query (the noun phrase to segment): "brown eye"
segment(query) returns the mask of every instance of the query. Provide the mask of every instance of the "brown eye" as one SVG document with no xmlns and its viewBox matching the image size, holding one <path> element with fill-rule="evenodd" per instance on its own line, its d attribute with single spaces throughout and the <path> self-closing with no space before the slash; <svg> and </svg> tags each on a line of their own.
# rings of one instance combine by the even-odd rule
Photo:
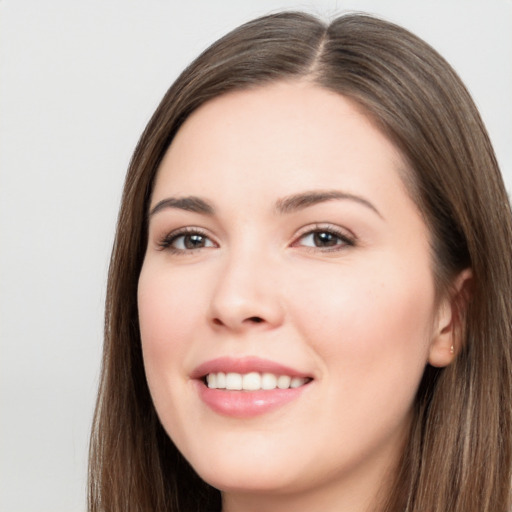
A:
<svg viewBox="0 0 512 512">
<path fill-rule="evenodd" d="M 317 232 L 313 234 L 313 242 L 316 247 L 331 247 L 340 244 L 340 238 L 332 233 L 326 232 Z"/>
<path fill-rule="evenodd" d="M 336 249 L 354 245 L 354 241 L 345 235 L 331 230 L 322 229 L 318 229 L 309 232 L 301 236 L 297 244 L 301 246 L 322 249 Z"/>
<path fill-rule="evenodd" d="M 166 236 L 159 244 L 162 249 L 166 249 L 177 253 L 190 251 L 205 248 L 215 247 L 216 246 L 210 238 L 201 232 L 191 231 L 180 231 L 182 232 L 172 233 Z"/>
<path fill-rule="evenodd" d="M 179 245 L 184 246 L 179 248 L 190 249 L 195 249 L 204 247 L 207 245 L 208 239 L 204 236 L 200 234 L 191 234 L 187 235 L 183 235 L 177 238 L 173 243 L 174 246 L 178 248 Z"/>
</svg>

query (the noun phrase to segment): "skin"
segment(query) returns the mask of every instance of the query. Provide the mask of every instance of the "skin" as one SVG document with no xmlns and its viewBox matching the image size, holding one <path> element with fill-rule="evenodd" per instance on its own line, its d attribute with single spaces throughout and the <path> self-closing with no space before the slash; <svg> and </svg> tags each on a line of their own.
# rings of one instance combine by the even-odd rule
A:
<svg viewBox="0 0 512 512">
<path fill-rule="evenodd" d="M 452 308 L 448 298 L 436 303 L 428 229 L 399 177 L 407 170 L 401 154 L 358 108 L 346 98 L 306 82 L 287 82 L 225 95 L 209 102 L 191 115 L 180 129 L 159 168 L 149 211 L 164 199 L 196 196 L 205 200 L 215 209 L 215 213 L 188 211 L 174 205 L 163 206 L 150 217 L 148 246 L 139 282 L 138 300 L 144 362 L 151 394 L 160 419 L 175 444 L 203 479 L 222 491 L 224 512 L 295 510 L 364 512 L 377 503 L 379 490 L 385 490 L 404 443 L 416 390 L 427 362 L 443 367 L 452 361 Z M 222 356 L 238 357 L 257 356 L 289 366 L 314 378 L 297 399 L 273 411 L 251 418 L 233 418 L 214 412 L 202 402 L 190 374 L 201 363 Z M 279 212 L 275 207 L 294 194 L 325 190 L 341 192 L 349 197 L 325 200 Z M 178 236 L 181 227 L 199 231 L 198 248 L 190 249 L 192 236 Z"/>
</svg>

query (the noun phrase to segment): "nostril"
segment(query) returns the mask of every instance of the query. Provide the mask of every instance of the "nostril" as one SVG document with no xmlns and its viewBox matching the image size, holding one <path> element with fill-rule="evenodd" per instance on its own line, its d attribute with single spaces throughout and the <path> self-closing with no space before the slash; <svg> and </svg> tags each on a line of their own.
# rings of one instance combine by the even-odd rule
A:
<svg viewBox="0 0 512 512">
<path fill-rule="evenodd" d="M 253 317 L 248 317 L 242 320 L 238 325 L 239 327 L 253 325 L 263 323 L 266 321 L 262 317 L 256 316 L 251 316 Z M 212 324 L 218 327 L 236 328 L 237 322 L 230 323 L 229 318 L 227 322 L 221 317 L 215 317 L 211 319 Z"/>
</svg>

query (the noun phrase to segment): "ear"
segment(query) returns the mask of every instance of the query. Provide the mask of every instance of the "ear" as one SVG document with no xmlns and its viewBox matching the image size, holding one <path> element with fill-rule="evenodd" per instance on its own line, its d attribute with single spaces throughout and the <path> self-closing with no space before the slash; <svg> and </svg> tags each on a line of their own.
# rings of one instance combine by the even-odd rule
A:
<svg viewBox="0 0 512 512">
<path fill-rule="evenodd" d="M 471 283 L 473 275 L 471 269 L 464 269 L 455 279 L 453 285 L 447 295 L 440 303 L 437 313 L 436 321 L 434 325 L 434 334 L 430 347 L 428 361 L 430 365 L 437 367 L 445 367 L 452 363 L 462 348 L 465 319 L 465 314 L 470 296 Z"/>
</svg>

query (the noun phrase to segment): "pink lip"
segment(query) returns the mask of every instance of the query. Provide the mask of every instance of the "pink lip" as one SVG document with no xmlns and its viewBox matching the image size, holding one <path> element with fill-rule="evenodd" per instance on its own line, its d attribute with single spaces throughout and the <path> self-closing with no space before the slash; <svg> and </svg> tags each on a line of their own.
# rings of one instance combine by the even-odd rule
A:
<svg viewBox="0 0 512 512">
<path fill-rule="evenodd" d="M 238 391 L 219 389 L 211 389 L 207 387 L 203 379 L 209 373 L 225 372 L 246 373 L 257 371 L 262 373 L 266 372 L 278 375 L 288 375 L 294 377 L 309 377 L 306 374 L 274 362 L 252 357 L 237 359 L 224 357 L 209 361 L 200 365 L 192 372 L 191 377 L 201 400 L 216 413 L 227 416 L 239 418 L 249 418 L 261 415 L 283 406 L 296 399 L 308 388 L 309 384 L 296 388 L 252 391 Z"/>
<path fill-rule="evenodd" d="M 272 373 L 278 375 L 288 375 L 292 377 L 308 377 L 310 376 L 294 369 L 269 360 L 262 359 L 255 357 L 234 358 L 226 357 L 221 357 L 205 362 L 194 369 L 190 376 L 193 379 L 200 379 L 210 373 L 224 372 L 226 373 L 231 372 L 244 374 L 251 372 Z"/>
</svg>

